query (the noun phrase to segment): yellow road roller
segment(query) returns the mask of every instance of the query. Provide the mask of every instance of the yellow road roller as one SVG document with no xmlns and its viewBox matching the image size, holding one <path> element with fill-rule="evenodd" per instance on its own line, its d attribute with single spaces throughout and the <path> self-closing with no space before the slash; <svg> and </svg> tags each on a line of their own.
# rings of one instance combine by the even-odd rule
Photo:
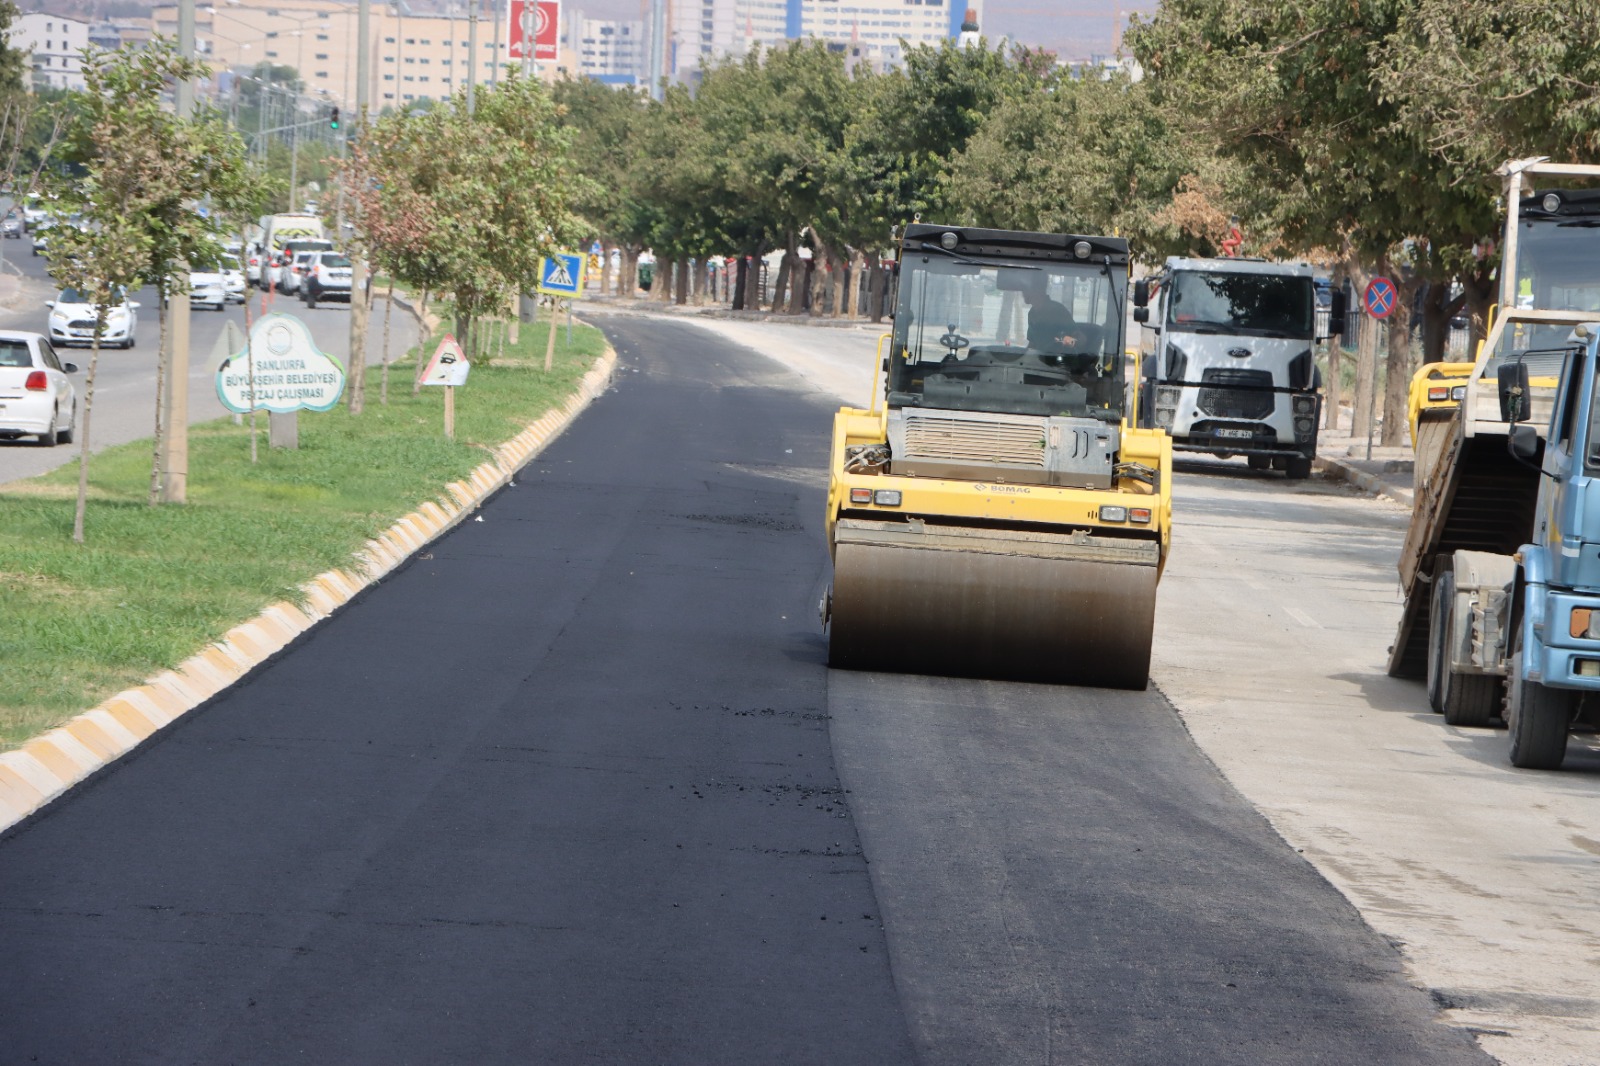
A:
<svg viewBox="0 0 1600 1066">
<path fill-rule="evenodd" d="M 832 667 L 1050 682 L 1140 689 L 1148 682 L 1156 590 L 1170 544 L 1172 440 L 1161 430 L 1135 428 L 1125 347 L 1129 255 L 1126 241 L 1117 238 L 1004 231 L 917 223 L 907 227 L 900 242 L 893 328 L 869 409 L 843 407 L 834 418 L 827 528 L 834 568 L 832 586 L 821 605 Z"/>
</svg>

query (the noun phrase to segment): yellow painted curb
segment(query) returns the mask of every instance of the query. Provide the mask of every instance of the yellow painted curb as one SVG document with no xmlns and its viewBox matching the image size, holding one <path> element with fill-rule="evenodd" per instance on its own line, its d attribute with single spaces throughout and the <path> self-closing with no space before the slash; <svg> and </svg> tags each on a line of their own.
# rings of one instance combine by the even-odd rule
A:
<svg viewBox="0 0 1600 1066">
<path fill-rule="evenodd" d="M 0 832 L 16 824 L 93 773 L 116 760 L 175 719 L 232 685 L 404 562 L 411 555 L 467 517 L 484 500 L 509 482 L 518 470 L 570 424 L 606 388 L 616 364 L 616 352 L 609 347 L 559 410 L 548 411 L 528 428 L 491 452 L 496 457 L 474 469 L 467 479 L 444 486 L 439 499 L 425 502 L 355 554 L 351 568 L 323 573 L 300 587 L 305 604 L 273 603 L 253 619 L 230 629 L 224 638 L 136 688 L 121 692 L 64 724 L 28 741 L 20 749 L 0 754 Z"/>
</svg>

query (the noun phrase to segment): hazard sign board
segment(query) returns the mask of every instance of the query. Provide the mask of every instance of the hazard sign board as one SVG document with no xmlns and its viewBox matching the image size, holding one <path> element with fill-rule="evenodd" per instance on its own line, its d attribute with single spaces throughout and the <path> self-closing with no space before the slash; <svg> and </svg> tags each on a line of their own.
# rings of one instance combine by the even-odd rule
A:
<svg viewBox="0 0 1600 1066">
<path fill-rule="evenodd" d="M 539 293 L 572 297 L 581 297 L 584 277 L 584 256 L 574 253 L 558 253 L 550 257 L 541 260 L 538 289 Z"/>
<path fill-rule="evenodd" d="M 452 334 L 446 334 L 422 374 L 421 384 L 433 386 L 460 386 L 466 383 L 470 367 L 463 350 Z"/>
</svg>

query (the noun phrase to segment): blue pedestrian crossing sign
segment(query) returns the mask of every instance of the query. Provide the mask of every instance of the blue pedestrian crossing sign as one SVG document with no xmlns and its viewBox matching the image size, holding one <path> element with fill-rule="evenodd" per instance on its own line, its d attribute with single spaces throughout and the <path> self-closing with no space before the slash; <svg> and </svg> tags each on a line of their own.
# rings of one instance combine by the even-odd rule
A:
<svg viewBox="0 0 1600 1066">
<path fill-rule="evenodd" d="M 583 256 L 575 253 L 558 253 L 550 257 L 541 260 L 538 291 L 543 294 L 577 297 L 582 295 L 584 268 Z"/>
</svg>

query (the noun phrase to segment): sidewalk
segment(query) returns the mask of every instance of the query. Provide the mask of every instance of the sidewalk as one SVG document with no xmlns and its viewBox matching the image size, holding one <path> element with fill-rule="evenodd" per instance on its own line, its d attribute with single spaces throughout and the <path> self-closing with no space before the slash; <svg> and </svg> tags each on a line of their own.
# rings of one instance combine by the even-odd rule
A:
<svg viewBox="0 0 1600 1066">
<path fill-rule="evenodd" d="M 1413 505 L 1414 473 L 1413 453 L 1408 434 L 1404 446 L 1383 448 L 1378 442 L 1378 434 L 1374 433 L 1370 446 L 1366 437 L 1353 437 L 1350 433 L 1350 411 L 1342 409 L 1339 428 L 1325 428 L 1319 437 L 1315 470 L 1326 477 L 1347 482 L 1371 494 L 1388 497 L 1408 507 Z"/>
</svg>

